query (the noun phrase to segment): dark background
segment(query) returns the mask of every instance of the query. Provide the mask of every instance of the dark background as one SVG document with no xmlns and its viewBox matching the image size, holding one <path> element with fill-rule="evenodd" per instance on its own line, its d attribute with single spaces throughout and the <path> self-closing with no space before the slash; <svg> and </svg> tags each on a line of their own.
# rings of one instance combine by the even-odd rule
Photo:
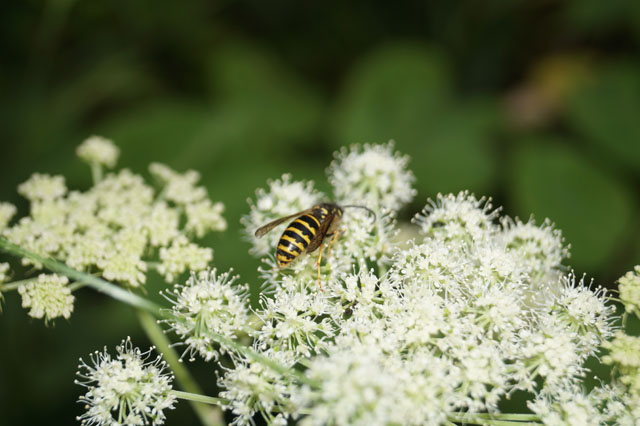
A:
<svg viewBox="0 0 640 426">
<path fill-rule="evenodd" d="M 179 170 L 197 169 L 213 200 L 224 201 L 229 229 L 203 241 L 215 249 L 214 262 L 219 269 L 234 268 L 257 291 L 256 265 L 240 232 L 239 218 L 248 211 L 246 200 L 268 180 L 290 171 L 296 179 L 314 179 L 319 189 L 328 190 L 324 172 L 337 148 L 354 143 L 396 141 L 397 149 L 410 155 L 419 196 L 401 218 L 406 221 L 434 195 L 466 189 L 492 197 L 507 215 L 554 220 L 572 246 L 571 266 L 605 286 L 614 286 L 615 279 L 640 261 L 638 212 L 640 171 L 640 2 L 632 0 L 379 2 L 154 1 L 146 0 L 38 1 L 6 1 L 0 13 L 0 199 L 15 203 L 24 215 L 28 208 L 15 189 L 34 172 L 65 174 L 69 188 L 86 189 L 90 184 L 90 170 L 75 157 L 74 148 L 90 134 L 112 138 L 121 149 L 119 165 L 146 175 L 149 162 L 162 161 Z M 27 316 L 15 291 L 7 296 L 0 319 L 0 425 L 72 424 L 83 407 L 75 401 L 83 389 L 73 384 L 77 358 L 105 345 L 112 347 L 129 334 L 140 347 L 148 344 L 131 309 L 90 291 L 79 291 L 72 319 L 48 328 Z M 212 366 L 196 363 L 192 369 L 208 392 L 216 392 Z M 188 404 L 182 402 L 167 420 L 170 425 L 196 423 Z M 148 293 L 153 296 L 161 285 L 151 278 Z"/>
</svg>

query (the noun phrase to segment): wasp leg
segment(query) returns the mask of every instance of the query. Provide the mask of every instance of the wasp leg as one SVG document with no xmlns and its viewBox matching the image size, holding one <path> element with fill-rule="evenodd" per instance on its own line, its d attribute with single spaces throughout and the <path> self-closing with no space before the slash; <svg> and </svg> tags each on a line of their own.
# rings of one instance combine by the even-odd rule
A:
<svg viewBox="0 0 640 426">
<path fill-rule="evenodd" d="M 330 257 L 330 251 L 331 247 L 337 239 L 341 236 L 342 232 L 343 231 L 337 230 L 333 235 L 329 242 L 327 250 L 327 257 Z"/>
<path fill-rule="evenodd" d="M 320 291 L 322 291 L 321 278 L 321 271 L 320 267 L 322 258 L 323 249 L 323 245 L 321 243 L 320 249 L 320 253 L 317 260 L 316 265 L 317 263 L 318 279 L 318 283 Z"/>
</svg>

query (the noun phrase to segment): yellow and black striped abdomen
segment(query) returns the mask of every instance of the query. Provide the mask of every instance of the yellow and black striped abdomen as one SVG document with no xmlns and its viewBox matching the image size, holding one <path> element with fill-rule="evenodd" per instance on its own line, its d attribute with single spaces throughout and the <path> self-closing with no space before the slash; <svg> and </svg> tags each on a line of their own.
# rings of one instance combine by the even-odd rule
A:
<svg viewBox="0 0 640 426">
<path fill-rule="evenodd" d="M 276 254 L 278 265 L 282 267 L 286 266 L 307 249 L 311 241 L 316 235 L 320 227 L 320 220 L 312 214 L 304 214 L 295 219 L 285 230 L 279 241 Z"/>
</svg>

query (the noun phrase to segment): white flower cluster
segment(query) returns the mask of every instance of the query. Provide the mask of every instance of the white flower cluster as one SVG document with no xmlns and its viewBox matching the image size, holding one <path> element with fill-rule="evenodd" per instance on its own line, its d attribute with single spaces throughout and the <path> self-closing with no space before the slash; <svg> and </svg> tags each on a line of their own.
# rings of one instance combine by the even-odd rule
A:
<svg viewBox="0 0 640 426">
<path fill-rule="evenodd" d="M 185 285 L 176 285 L 172 291 L 165 295 L 172 304 L 172 318 L 166 321 L 187 346 L 187 352 L 192 360 L 197 353 L 207 361 L 218 358 L 218 350 L 214 348 L 211 332 L 232 339 L 236 338 L 245 333 L 246 325 L 248 321 L 248 286 L 231 286 L 238 276 L 231 276 L 229 272 L 220 274 L 215 269 L 192 275 Z"/>
<path fill-rule="evenodd" d="M 4 202 L 0 202 L 0 232 L 5 229 L 16 212 L 16 207 L 9 203 Z"/>
<path fill-rule="evenodd" d="M 625 311 L 629 314 L 635 314 L 640 316 L 640 264 L 634 268 L 634 271 L 630 271 L 618 280 L 620 297 L 621 300 L 625 306 Z"/>
<path fill-rule="evenodd" d="M 105 278 L 134 288 L 143 284 L 151 261 L 160 258 L 158 270 L 168 282 L 187 270 L 204 270 L 212 259 L 212 249 L 198 246 L 189 240 L 193 237 L 203 237 L 207 232 L 227 229 L 222 214 L 223 204 L 210 202 L 204 187 L 196 185 L 200 175 L 193 171 L 181 174 L 162 164 L 151 164 L 151 173 L 160 178 L 162 187 L 158 195 L 141 177 L 125 169 L 105 176 L 86 192 L 67 190 L 63 177 L 35 174 L 27 181 L 19 186 L 18 191 L 31 202 L 31 215 L 22 218 L 13 226 L 1 230 L 3 236 L 12 242 L 40 255 L 57 259 L 78 270 L 101 274 Z M 91 137 L 78 148 L 78 154 L 87 161 L 100 165 L 114 166 L 119 151 L 110 141 L 97 137 Z M 15 212 L 14 206 L 0 205 L 0 226 Z M 42 267 L 35 262 L 36 269 Z"/>
<path fill-rule="evenodd" d="M 617 385 L 605 385 L 597 387 L 587 394 L 582 387 L 574 385 L 562 389 L 558 389 L 554 394 L 542 393 L 537 396 L 535 400 L 528 402 L 528 407 L 539 416 L 542 423 L 549 426 L 583 425 L 596 426 L 613 424 L 623 426 L 637 426 L 640 415 L 640 398 L 636 395 L 628 393 L 625 388 Z"/>
<path fill-rule="evenodd" d="M 601 359 L 603 363 L 614 366 L 611 384 L 596 388 L 586 395 L 581 388 L 574 385 L 558 389 L 553 395 L 546 392 L 539 394 L 535 400 L 528 403 L 530 409 L 541 417 L 542 422 L 547 425 L 582 424 L 594 425 L 613 424 L 627 426 L 636 426 L 640 420 L 640 337 L 629 335 L 622 329 L 617 329 L 612 339 L 599 343 L 607 352 Z M 619 279 L 620 298 L 625 308 L 625 316 L 638 312 L 639 301 L 638 294 L 640 266 L 636 266 L 634 271 L 629 272 Z M 567 307 L 574 320 L 587 320 L 593 317 L 595 305 L 581 304 L 582 306 Z M 584 344 L 596 344 L 597 337 L 591 335 L 592 341 L 585 339 Z M 574 324 L 573 330 L 577 321 L 569 321 Z M 583 330 L 588 331 L 589 325 Z"/>
<path fill-rule="evenodd" d="M 9 279 L 10 275 L 10 267 L 9 263 L 3 262 L 1 263 L 0 264 L 0 284 L 5 282 Z"/>
<path fill-rule="evenodd" d="M 222 389 L 219 396 L 229 401 L 228 405 L 222 408 L 229 410 L 236 416 L 232 424 L 255 425 L 253 418 L 257 410 L 273 426 L 286 426 L 290 413 L 296 412 L 296 407 L 291 397 L 297 390 L 291 377 L 285 377 L 259 362 L 247 359 L 235 360 L 235 366 L 231 369 L 226 369 L 225 375 L 217 382 Z M 265 353 L 270 359 L 286 367 L 293 367 L 287 353 L 270 351 Z"/>
<path fill-rule="evenodd" d="M 58 317 L 69 318 L 73 310 L 73 306 L 75 298 L 67 285 L 68 281 L 67 277 L 54 274 L 40 274 L 36 280 L 19 286 L 18 291 L 22 298 L 22 307 L 26 308 L 30 308 L 29 315 L 34 318 L 44 319 L 46 323 Z"/>
<path fill-rule="evenodd" d="M 76 383 L 87 388 L 87 393 L 80 397 L 79 401 L 86 404 L 86 412 L 77 418 L 85 425 L 110 426 L 120 425 L 127 426 L 136 426 L 145 424 L 158 425 L 164 424 L 166 417 L 163 411 L 173 408 L 176 398 L 171 392 L 173 376 L 164 372 L 166 365 L 159 354 L 155 359 L 151 359 L 153 347 L 144 353 L 134 346 L 129 338 L 116 347 L 117 355 L 113 359 L 105 347 L 103 352 L 96 351 L 91 357 L 91 365 L 87 364 L 81 359 L 77 374 L 80 378 Z"/>
<path fill-rule="evenodd" d="M 560 233 L 547 220 L 540 226 L 503 217 L 486 201 L 466 192 L 438 197 L 413 219 L 420 231 L 406 247 L 394 243 L 396 213 L 414 195 L 412 174 L 406 170 L 407 158 L 392 152 L 392 145 L 367 145 L 340 152 L 328 171 L 337 201 L 373 208 L 376 219 L 364 210 L 345 208 L 339 229 L 341 234 L 329 252 L 327 246 L 320 267 L 322 289 L 317 282 L 316 255 L 302 254 L 286 268 L 277 268 L 273 256 L 266 258 L 264 291 L 255 315 L 259 322 L 250 333 L 255 351 L 278 365 L 305 369 L 306 380 L 278 373 L 240 351 L 233 354 L 234 368 L 225 367 L 219 382 L 237 424 L 251 424 L 256 413 L 278 425 L 293 419 L 309 425 L 446 424 L 474 419 L 477 414 L 499 414 L 499 403 L 516 390 L 527 390 L 538 397 L 532 407 L 544 419 L 544 410 L 574 410 L 558 395 L 580 386 L 586 371 L 584 364 L 613 333 L 613 308 L 605 304 L 605 291 L 575 279 L 561 263 L 569 255 Z M 256 256 L 273 251 L 286 222 L 264 240 L 253 237 L 255 230 L 272 220 L 304 210 L 322 199 L 311 183 L 295 182 L 287 175 L 257 193 L 257 201 L 250 201 L 251 213 L 242 220 Z M 181 339 L 189 345 L 196 332 L 189 328 Z M 232 325 L 239 314 L 234 309 L 227 322 Z M 205 303 L 210 295 L 198 295 L 198 304 Z M 207 360 L 214 348 L 199 353 Z"/>
<path fill-rule="evenodd" d="M 383 209 L 396 211 L 413 199 L 416 193 L 412 186 L 415 179 L 413 175 L 407 168 L 409 157 L 398 153 L 394 153 L 394 146 L 391 142 L 385 145 L 371 145 L 367 144 L 362 147 L 355 145 L 348 149 L 342 149 L 331 164 L 328 171 L 329 180 L 333 187 L 337 201 L 344 204 L 361 203 L 379 211 Z"/>
<path fill-rule="evenodd" d="M 76 155 L 84 161 L 90 164 L 103 165 L 109 168 L 115 167 L 120 153 L 116 145 L 110 140 L 100 136 L 92 136 L 87 139 L 80 145 L 76 148 Z"/>
</svg>

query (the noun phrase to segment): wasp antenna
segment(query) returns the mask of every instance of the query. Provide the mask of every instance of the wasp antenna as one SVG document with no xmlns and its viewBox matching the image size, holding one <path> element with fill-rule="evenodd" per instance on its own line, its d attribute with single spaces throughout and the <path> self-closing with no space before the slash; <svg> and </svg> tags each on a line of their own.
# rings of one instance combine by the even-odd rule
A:
<svg viewBox="0 0 640 426">
<path fill-rule="evenodd" d="M 369 212 L 373 217 L 373 221 L 375 222 L 377 218 L 376 213 L 371 209 L 365 206 L 357 205 L 343 205 L 340 207 L 345 208 L 360 208 L 365 210 Z"/>
</svg>

